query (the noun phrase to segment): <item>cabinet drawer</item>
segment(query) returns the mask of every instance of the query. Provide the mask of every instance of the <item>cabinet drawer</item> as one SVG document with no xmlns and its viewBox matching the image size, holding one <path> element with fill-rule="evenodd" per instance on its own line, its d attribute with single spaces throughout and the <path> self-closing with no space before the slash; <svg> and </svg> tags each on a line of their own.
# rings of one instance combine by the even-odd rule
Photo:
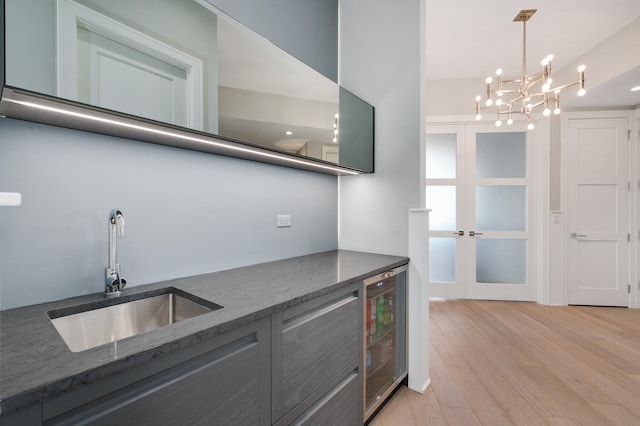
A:
<svg viewBox="0 0 640 426">
<path fill-rule="evenodd" d="M 346 376 L 340 377 L 338 383 L 325 392 L 319 399 L 300 415 L 301 410 L 295 409 L 276 423 L 276 426 L 301 425 L 310 426 L 315 425 L 319 426 L 328 425 L 354 426 L 362 424 L 361 407 L 359 395 L 361 395 L 359 391 L 362 378 L 358 372 L 358 368 L 347 372 Z"/>
<path fill-rule="evenodd" d="M 30 425 L 37 425 L 41 423 L 41 405 L 37 403 L 9 414 L 3 414 L 0 418 L 0 426 Z"/>
<path fill-rule="evenodd" d="M 268 321 L 262 321 L 260 328 L 248 327 L 230 333 L 223 338 L 231 341 L 199 356 L 105 395 L 94 401 L 76 408 L 46 421 L 46 425 L 78 425 L 85 424 L 106 425 L 121 424 L 150 425 L 179 424 L 254 425 L 269 424 L 268 373 L 269 358 L 268 333 Z"/>
<path fill-rule="evenodd" d="M 361 320 L 359 290 L 351 290 L 324 297 L 302 305 L 278 315 L 274 320 L 273 339 L 274 351 L 273 384 L 273 415 L 275 421 L 296 406 L 349 364 L 362 357 L 362 346 L 360 338 Z"/>
</svg>

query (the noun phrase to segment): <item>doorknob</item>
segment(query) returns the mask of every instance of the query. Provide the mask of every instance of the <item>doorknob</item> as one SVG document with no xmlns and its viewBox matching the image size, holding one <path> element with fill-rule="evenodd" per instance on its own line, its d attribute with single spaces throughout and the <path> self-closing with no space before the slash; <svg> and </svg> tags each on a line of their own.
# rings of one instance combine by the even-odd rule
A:
<svg viewBox="0 0 640 426">
<path fill-rule="evenodd" d="M 469 236 L 480 236 L 484 234 L 480 232 L 470 231 L 469 232 Z"/>
<path fill-rule="evenodd" d="M 578 234 L 574 232 L 573 232 L 571 233 L 570 234 L 570 238 L 576 238 L 580 237 L 585 238 L 589 236 L 585 234 Z"/>
<path fill-rule="evenodd" d="M 452 234 L 455 236 L 464 236 L 464 231 L 462 230 L 459 231 L 455 232 Z"/>
</svg>

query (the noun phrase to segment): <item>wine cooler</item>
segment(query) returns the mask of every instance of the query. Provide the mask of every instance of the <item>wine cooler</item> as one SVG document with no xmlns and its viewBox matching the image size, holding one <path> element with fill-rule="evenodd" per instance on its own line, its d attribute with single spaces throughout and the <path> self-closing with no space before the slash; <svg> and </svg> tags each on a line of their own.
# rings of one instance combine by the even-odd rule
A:
<svg viewBox="0 0 640 426">
<path fill-rule="evenodd" d="M 364 405 L 365 419 L 366 421 L 397 387 L 407 375 L 406 300 L 406 275 L 407 267 L 406 265 L 364 280 L 366 298 L 364 310 L 364 350 L 365 354 L 364 395 Z"/>
</svg>

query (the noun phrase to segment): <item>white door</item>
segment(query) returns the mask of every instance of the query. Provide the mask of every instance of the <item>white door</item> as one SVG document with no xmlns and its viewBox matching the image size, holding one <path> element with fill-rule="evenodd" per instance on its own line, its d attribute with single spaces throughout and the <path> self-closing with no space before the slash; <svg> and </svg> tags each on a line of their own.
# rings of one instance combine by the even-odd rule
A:
<svg viewBox="0 0 640 426">
<path fill-rule="evenodd" d="M 426 199 L 427 207 L 432 209 L 429 220 L 429 267 L 430 297 L 461 298 L 466 297 L 466 287 L 463 255 L 465 251 L 464 240 L 468 234 L 468 229 L 465 225 L 464 209 L 465 197 L 465 126 L 446 126 L 440 127 L 430 126 L 427 131 L 426 146 Z"/>
<path fill-rule="evenodd" d="M 624 118 L 606 119 L 570 119 L 568 125 L 568 229 L 568 303 L 582 305 L 629 306 L 628 288 L 629 282 L 629 163 L 628 120 Z"/>
<path fill-rule="evenodd" d="M 71 0 L 58 0 L 57 47 L 58 96 L 85 103 L 154 120 L 200 130 L 203 128 L 202 61 L 149 36 Z"/>
<path fill-rule="evenodd" d="M 432 127 L 428 129 L 426 149 L 426 191 L 427 207 L 433 209 L 430 218 L 430 295 L 436 297 L 504 300 L 535 300 L 534 253 L 535 254 L 532 174 L 533 155 L 532 142 L 533 134 L 520 125 L 497 130 L 495 126 Z"/>
<path fill-rule="evenodd" d="M 187 84 L 187 72 L 170 64 L 85 29 L 78 28 L 78 99 L 92 105 L 172 124 L 180 125 L 185 127 L 189 125 L 187 114 L 189 110 Z"/>
</svg>

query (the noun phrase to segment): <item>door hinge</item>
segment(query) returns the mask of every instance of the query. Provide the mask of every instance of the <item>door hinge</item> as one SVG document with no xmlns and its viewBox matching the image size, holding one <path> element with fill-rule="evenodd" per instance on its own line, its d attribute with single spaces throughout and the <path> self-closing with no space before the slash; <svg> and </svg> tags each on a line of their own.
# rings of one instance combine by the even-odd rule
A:
<svg viewBox="0 0 640 426">
<path fill-rule="evenodd" d="M 632 293 L 631 292 L 631 287 L 629 283 L 628 288 L 628 294 Z"/>
<path fill-rule="evenodd" d="M 628 233 L 628 242 L 630 242 L 631 238 L 630 237 L 630 233 Z"/>
<path fill-rule="evenodd" d="M 630 191 L 631 187 L 631 183 L 629 182 L 628 181 L 627 186 L 628 191 Z"/>
<path fill-rule="evenodd" d="M 631 137 L 631 129 L 628 129 L 627 132 L 628 137 L 628 141 L 630 141 Z"/>
</svg>

